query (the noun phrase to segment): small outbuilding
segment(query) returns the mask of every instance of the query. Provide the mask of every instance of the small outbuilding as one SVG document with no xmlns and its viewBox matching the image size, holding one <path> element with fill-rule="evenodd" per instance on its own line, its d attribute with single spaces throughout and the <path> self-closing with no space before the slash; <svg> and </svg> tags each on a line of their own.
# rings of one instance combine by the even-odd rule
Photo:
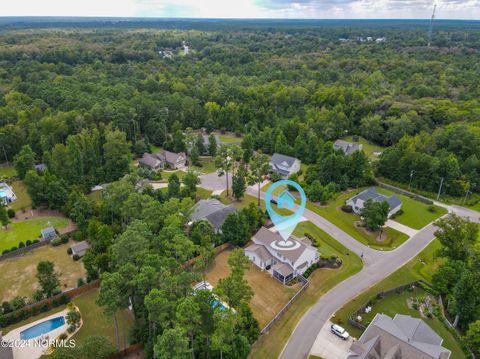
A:
<svg viewBox="0 0 480 359">
<path fill-rule="evenodd" d="M 51 239 L 56 237 L 57 235 L 56 231 L 54 227 L 47 227 L 49 228 L 42 229 L 41 232 L 41 236 L 43 240 L 46 240 Z"/>
<path fill-rule="evenodd" d="M 89 243 L 86 241 L 82 241 L 70 247 L 72 255 L 73 256 L 77 255 L 80 258 L 84 256 L 86 252 L 90 247 Z"/>
</svg>

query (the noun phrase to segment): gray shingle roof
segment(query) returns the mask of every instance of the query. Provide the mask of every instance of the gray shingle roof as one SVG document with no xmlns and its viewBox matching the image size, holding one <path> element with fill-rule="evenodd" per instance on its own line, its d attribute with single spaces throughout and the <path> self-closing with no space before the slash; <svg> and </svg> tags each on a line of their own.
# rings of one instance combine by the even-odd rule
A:
<svg viewBox="0 0 480 359">
<path fill-rule="evenodd" d="M 270 246 L 274 242 L 281 240 L 283 241 L 283 239 L 279 233 L 270 231 L 266 227 L 262 227 L 257 233 L 255 233 L 253 237 L 258 241 L 265 246 Z M 298 241 L 300 245 L 298 248 L 291 250 L 285 250 L 275 249 L 276 252 L 282 255 L 293 263 L 295 263 L 302 254 L 303 254 L 307 247 L 304 243 L 292 235 L 288 240 Z"/>
<path fill-rule="evenodd" d="M 168 163 L 173 164 L 174 164 L 181 160 L 181 157 L 186 160 L 186 156 L 185 153 L 181 152 L 182 153 L 176 153 L 165 150 L 163 150 L 156 154 L 155 155 L 156 157 Z"/>
<path fill-rule="evenodd" d="M 359 199 L 365 202 L 369 199 L 372 199 L 373 201 L 380 202 L 384 202 L 384 201 L 388 203 L 391 210 L 397 207 L 402 204 L 400 200 L 394 195 L 388 197 L 377 192 L 377 190 L 373 187 L 372 187 L 365 190 L 352 198 L 352 201 L 355 202 Z"/>
<path fill-rule="evenodd" d="M 139 161 L 140 164 L 151 168 L 157 168 L 161 166 L 161 161 L 156 156 L 149 153 L 144 153 L 142 157 Z"/>
<path fill-rule="evenodd" d="M 201 200 L 194 206 L 192 216 L 191 214 L 191 219 L 193 222 L 204 219 L 211 223 L 214 228 L 220 229 L 224 222 L 227 215 L 237 211 L 233 204 L 227 206 L 222 203 L 216 199 L 207 199 L 205 200 Z"/>
<path fill-rule="evenodd" d="M 296 158 L 289 156 L 277 153 L 274 153 L 272 157 L 271 158 L 270 163 L 276 166 L 281 165 L 289 168 L 292 167 L 296 160 Z"/>
<path fill-rule="evenodd" d="M 71 246 L 72 254 L 76 254 L 80 256 L 82 256 L 85 254 L 86 250 L 90 248 L 90 246 L 88 242 L 86 241 L 83 241 Z"/>
<path fill-rule="evenodd" d="M 42 229 L 41 232 L 42 237 L 46 239 L 52 237 L 56 236 L 56 232 L 54 228 L 52 227 L 47 227 L 49 228 Z"/>
<path fill-rule="evenodd" d="M 342 140 L 336 140 L 333 146 L 335 150 L 340 150 L 340 149 L 347 155 L 349 155 L 356 151 L 360 151 L 362 149 L 362 145 L 358 144 L 359 143 L 354 143 Z"/>
</svg>

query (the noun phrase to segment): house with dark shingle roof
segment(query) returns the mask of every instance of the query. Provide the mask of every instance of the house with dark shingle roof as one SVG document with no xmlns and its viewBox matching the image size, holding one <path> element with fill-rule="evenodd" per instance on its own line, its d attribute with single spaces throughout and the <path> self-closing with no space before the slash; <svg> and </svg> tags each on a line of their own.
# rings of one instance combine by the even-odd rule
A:
<svg viewBox="0 0 480 359">
<path fill-rule="evenodd" d="M 163 168 L 163 162 L 155 155 L 148 153 L 144 153 L 142 157 L 139 161 L 139 166 L 151 169 L 157 171 Z"/>
<path fill-rule="evenodd" d="M 271 171 L 277 173 L 283 177 L 287 178 L 291 175 L 298 172 L 300 169 L 301 162 L 299 159 L 289 156 L 284 155 L 282 154 L 274 153 L 270 161 L 270 165 Z"/>
<path fill-rule="evenodd" d="M 352 207 L 353 211 L 357 214 L 361 215 L 365 202 L 369 199 L 371 199 L 376 202 L 387 202 L 389 206 L 389 210 L 388 217 L 391 217 L 401 209 L 402 203 L 398 198 L 394 195 L 388 197 L 377 192 L 374 186 L 363 191 L 357 195 L 347 200 L 345 204 Z"/>
<path fill-rule="evenodd" d="M 86 241 L 81 241 L 71 246 L 70 248 L 73 256 L 77 255 L 80 258 L 84 256 L 86 252 L 90 247 L 89 243 Z"/>
<path fill-rule="evenodd" d="M 378 313 L 358 340 L 352 343 L 348 359 L 380 359 L 387 358 L 418 359 L 447 359 L 451 356 L 451 351 L 441 346 L 443 339 L 430 328 L 423 320 L 406 315 L 396 314 L 393 319 L 387 315 Z"/>
<path fill-rule="evenodd" d="M 163 163 L 164 167 L 165 165 L 172 169 L 178 169 L 182 168 L 186 166 L 186 155 L 184 152 L 178 153 L 171 152 L 166 150 L 163 150 L 159 152 L 154 155 Z"/>
<path fill-rule="evenodd" d="M 42 229 L 41 232 L 41 237 L 45 240 L 53 238 L 55 238 L 57 235 L 55 228 L 51 227 L 47 227 L 49 228 Z"/>
<path fill-rule="evenodd" d="M 191 216 L 191 223 L 196 222 L 201 220 L 205 220 L 209 222 L 214 229 L 216 233 L 221 233 L 221 228 L 225 220 L 228 215 L 237 211 L 236 207 L 232 204 L 228 205 L 228 206 L 216 199 L 204 199 L 197 202 L 193 208 L 193 212 Z"/>
<path fill-rule="evenodd" d="M 286 242 L 278 232 L 274 232 L 263 226 L 252 238 L 253 243 L 245 248 L 245 255 L 256 265 L 263 270 L 270 266 L 271 268 L 273 277 L 284 284 L 288 282 L 299 275 L 303 274 L 308 268 L 319 260 L 319 254 L 317 249 L 311 245 L 310 241 L 306 239 L 299 239 L 291 235 Z"/>
<path fill-rule="evenodd" d="M 337 140 L 333 145 L 334 149 L 337 150 L 342 150 L 346 155 L 350 155 L 355 152 L 357 151 L 361 151 L 363 149 L 363 145 L 362 144 L 354 143 L 342 140 Z"/>
</svg>

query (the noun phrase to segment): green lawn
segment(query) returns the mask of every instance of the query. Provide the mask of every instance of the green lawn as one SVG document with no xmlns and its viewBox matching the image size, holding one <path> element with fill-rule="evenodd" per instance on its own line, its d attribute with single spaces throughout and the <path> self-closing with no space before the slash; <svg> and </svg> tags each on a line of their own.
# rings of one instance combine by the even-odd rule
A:
<svg viewBox="0 0 480 359">
<path fill-rule="evenodd" d="M 385 148 L 381 146 L 372 143 L 362 137 L 359 137 L 359 139 L 358 143 L 362 144 L 364 153 L 372 159 L 378 159 L 378 157 L 374 155 L 374 152 L 382 152 Z M 353 136 L 348 136 L 343 138 L 343 140 L 351 142 L 353 142 Z"/>
<path fill-rule="evenodd" d="M 439 241 L 434 241 L 418 255 L 404 266 L 379 283 L 372 287 L 344 306 L 335 315 L 335 322 L 345 327 L 353 336 L 358 337 L 361 335 L 361 331 L 349 325 L 347 320 L 349 315 L 351 315 L 370 299 L 375 298 L 377 293 L 386 290 L 421 279 L 431 282 L 431 276 L 435 272 L 437 267 L 443 262 L 442 258 L 437 257 L 436 253 L 440 247 Z M 424 290 L 418 289 L 414 291 L 406 291 L 400 294 L 393 294 L 380 300 L 373 305 L 371 313 L 363 315 L 365 324 L 369 323 L 376 313 L 383 313 L 393 317 L 396 313 L 411 315 L 416 317 L 420 317 L 418 310 L 409 309 L 406 303 L 406 299 L 412 296 L 425 295 Z M 452 358 L 463 358 L 465 357 L 459 345 L 454 336 L 447 329 L 442 322 L 435 318 L 423 318 L 426 323 L 432 327 L 444 340 L 443 345 L 452 351 Z"/>
<path fill-rule="evenodd" d="M 102 204 L 103 200 L 103 190 L 98 190 L 100 191 L 95 191 L 88 194 L 87 193 L 87 198 L 88 198 L 92 201 L 99 206 Z"/>
<path fill-rule="evenodd" d="M 63 217 L 52 217 L 40 217 L 18 222 L 10 223 L 7 230 L 3 229 L 0 229 L 0 252 L 18 245 L 21 241 L 25 243 L 28 240 L 33 240 L 38 238 L 42 229 L 52 226 L 57 229 L 57 230 L 67 226 L 69 222 L 67 218 Z"/>
<path fill-rule="evenodd" d="M 92 290 L 74 299 L 73 302 L 79 307 L 83 320 L 83 324 L 79 332 L 75 334 L 73 338 L 79 344 L 83 342 L 87 337 L 95 335 L 103 336 L 109 339 L 112 344 L 116 347 L 116 340 L 115 329 L 113 320 L 105 315 L 102 308 L 98 306 L 95 302 L 98 295 L 98 290 Z M 128 346 L 128 332 L 133 323 L 133 316 L 131 312 L 124 310 L 117 315 L 119 324 L 121 344 L 123 345 L 125 337 Z M 63 310 L 67 306 L 60 306 L 49 311 L 30 318 L 13 325 L 6 328 L 2 328 L 3 334 L 7 334 L 11 330 L 33 322 Z"/>
<path fill-rule="evenodd" d="M 161 176 L 161 181 L 164 182 L 168 182 L 169 177 L 170 177 L 174 174 L 176 174 L 181 181 L 186 174 L 186 172 L 178 170 L 176 171 L 164 171 L 160 172 Z"/>
<path fill-rule="evenodd" d="M 2 178 L 4 179 L 16 176 L 17 173 L 16 172 L 15 168 L 12 166 L 0 166 L 0 181 Z"/>
<path fill-rule="evenodd" d="M 11 185 L 14 192 L 17 197 L 17 200 L 13 202 L 8 206 L 16 211 L 22 210 L 30 208 L 32 203 L 26 187 L 23 181 L 14 181 Z"/>
<path fill-rule="evenodd" d="M 394 195 L 398 197 L 402 203 L 402 208 L 403 214 L 400 215 L 394 218 L 394 220 L 409 227 L 416 229 L 420 229 L 444 215 L 448 212 L 445 208 L 434 205 L 429 205 L 400 194 L 394 193 L 385 189 L 377 187 L 378 192 L 389 196 Z"/>
<path fill-rule="evenodd" d="M 203 188 L 197 186 L 197 193 L 196 191 L 197 197 L 198 197 L 202 199 L 207 199 L 211 197 L 212 191 L 207 190 Z"/>
<path fill-rule="evenodd" d="M 238 137 L 234 135 L 228 134 L 218 134 L 221 143 L 225 143 L 240 142 L 242 141 L 242 137 Z"/>
<path fill-rule="evenodd" d="M 203 173 L 211 173 L 216 172 L 215 161 L 216 160 L 212 157 L 201 157 L 200 160 L 200 166 L 190 166 L 190 168 Z"/>
<path fill-rule="evenodd" d="M 361 270 L 362 266 L 362 262 L 358 256 L 351 252 L 337 241 L 310 222 L 301 222 L 297 227 L 294 233 L 298 236 L 303 236 L 306 231 L 314 237 L 318 245 L 319 250 L 322 254 L 336 254 L 343 262 L 342 268 L 336 269 L 318 269 L 309 277 L 310 285 L 307 289 L 292 305 L 284 314 L 268 333 L 260 337 L 258 341 L 253 345 L 249 358 L 254 359 L 264 359 L 277 358 L 298 322 L 309 308 L 323 295 L 342 281 Z"/>
<path fill-rule="evenodd" d="M 360 217 L 353 213 L 345 213 L 340 208 L 345 202 L 349 198 L 355 195 L 359 190 L 342 193 L 336 199 L 331 201 L 328 205 L 322 206 L 317 205 L 308 201 L 306 207 L 331 222 L 351 236 L 359 241 L 376 249 L 387 250 L 391 250 L 397 247 L 407 240 L 408 236 L 391 228 L 386 227 L 385 232 L 388 238 L 380 242 L 376 240 L 376 234 L 368 233 L 363 229 L 355 227 L 354 222 L 359 221 Z"/>
</svg>

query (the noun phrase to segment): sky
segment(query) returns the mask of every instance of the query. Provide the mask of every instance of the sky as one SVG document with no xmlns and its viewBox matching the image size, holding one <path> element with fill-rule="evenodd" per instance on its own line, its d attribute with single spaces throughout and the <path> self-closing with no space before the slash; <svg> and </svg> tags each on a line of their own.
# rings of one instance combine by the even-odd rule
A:
<svg viewBox="0 0 480 359">
<path fill-rule="evenodd" d="M 437 5 L 437 18 L 444 19 L 457 19 L 480 20 L 480 0 L 79 0 L 0 0 L 0 16 L 107 16 L 130 17 L 169 17 L 204 18 L 280 18 L 335 19 L 393 18 L 404 19 L 423 19 L 431 17 L 434 1 Z"/>
</svg>

